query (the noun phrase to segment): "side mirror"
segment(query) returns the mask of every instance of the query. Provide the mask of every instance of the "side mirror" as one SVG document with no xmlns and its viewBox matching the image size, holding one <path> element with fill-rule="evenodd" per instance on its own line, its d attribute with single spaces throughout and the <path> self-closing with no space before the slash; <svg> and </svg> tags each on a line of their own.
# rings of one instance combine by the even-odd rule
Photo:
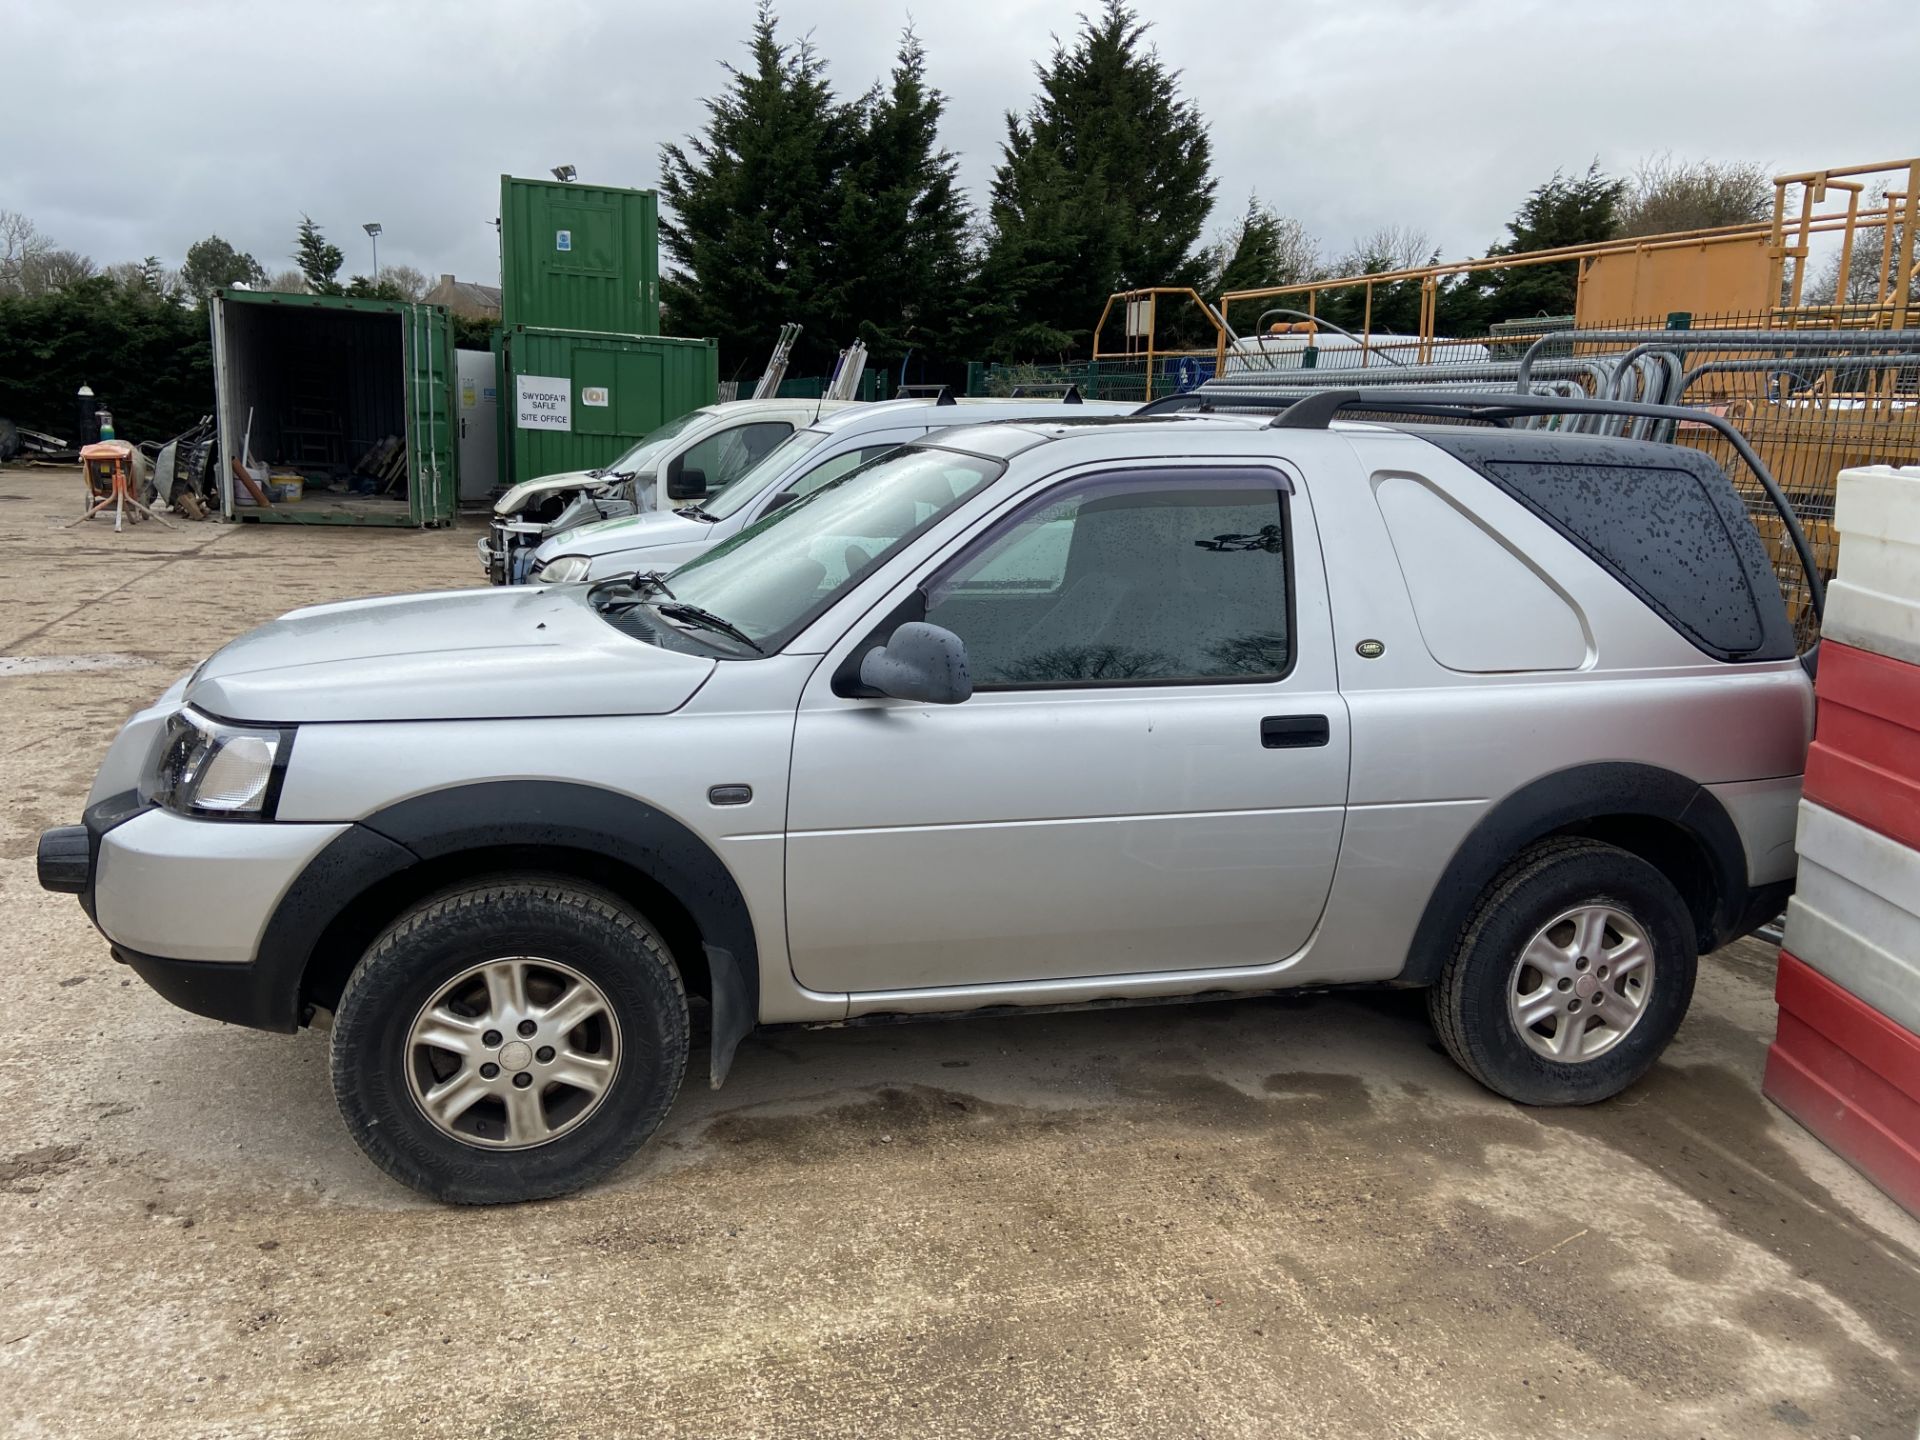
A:
<svg viewBox="0 0 1920 1440">
<path fill-rule="evenodd" d="M 895 629 L 886 645 L 871 648 L 861 660 L 859 675 L 862 685 L 891 698 L 938 704 L 957 704 L 969 698 L 973 689 L 963 640 L 949 630 L 923 622 L 908 622 Z"/>
<path fill-rule="evenodd" d="M 674 500 L 696 499 L 703 498 L 707 493 L 707 482 L 705 472 L 701 469 L 676 466 L 668 475 L 668 498 Z"/>
</svg>

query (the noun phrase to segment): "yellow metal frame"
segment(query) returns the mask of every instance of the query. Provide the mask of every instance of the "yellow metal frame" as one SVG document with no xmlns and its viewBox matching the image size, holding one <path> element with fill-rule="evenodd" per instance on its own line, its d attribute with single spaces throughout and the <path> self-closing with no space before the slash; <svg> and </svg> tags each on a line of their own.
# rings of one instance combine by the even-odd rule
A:
<svg viewBox="0 0 1920 1440">
<path fill-rule="evenodd" d="M 1577 262 L 1584 266 L 1599 257 L 1684 247 L 1766 241 L 1769 246 L 1771 313 L 1776 324 L 1839 314 L 1850 323 L 1904 327 L 1909 320 L 1911 289 L 1920 264 L 1920 157 L 1777 175 L 1771 220 L 1587 244 L 1225 292 L 1214 311 L 1191 287 L 1143 287 L 1110 294 L 1094 335 L 1093 359 L 1144 359 L 1148 364 L 1147 395 L 1151 399 L 1155 361 L 1204 351 L 1157 346 L 1158 297 L 1186 297 L 1206 316 L 1215 336 L 1216 373 L 1225 373 L 1231 306 L 1248 301 L 1299 298 L 1310 318 L 1322 292 L 1360 287 L 1363 291 L 1362 345 L 1370 335 L 1374 287 L 1416 281 L 1420 288 L 1419 360 L 1431 360 L 1441 281 L 1491 270 Z M 1864 305 L 1806 306 L 1803 302 L 1806 264 L 1813 235 L 1840 233 L 1842 287 L 1859 230 L 1879 228 L 1882 253 L 1875 299 Z M 1143 343 L 1130 336 L 1121 351 L 1103 348 L 1102 337 L 1115 306 L 1145 299 L 1155 304 Z M 1860 204 L 1869 176 L 1903 174 L 1904 188 L 1888 186 L 1884 205 L 1863 211 Z M 1816 211 L 1831 189 L 1846 194 L 1845 210 Z M 1789 191 L 1800 189 L 1798 214 L 1790 214 Z"/>
<path fill-rule="evenodd" d="M 1117 292 L 1109 295 L 1093 334 L 1092 360 L 1144 360 L 1146 364 L 1145 399 L 1151 402 L 1158 360 L 1184 356 L 1225 355 L 1226 331 L 1213 311 L 1193 287 L 1155 286 Z M 1157 348 L 1158 304 L 1160 296 L 1185 297 L 1204 316 L 1215 337 L 1215 344 L 1209 348 Z M 1102 339 L 1116 304 L 1121 305 L 1123 318 L 1132 305 L 1144 301 L 1150 306 L 1144 344 L 1134 345 L 1136 337 L 1126 332 L 1123 319 L 1123 348 L 1118 351 L 1103 349 Z"/>
</svg>

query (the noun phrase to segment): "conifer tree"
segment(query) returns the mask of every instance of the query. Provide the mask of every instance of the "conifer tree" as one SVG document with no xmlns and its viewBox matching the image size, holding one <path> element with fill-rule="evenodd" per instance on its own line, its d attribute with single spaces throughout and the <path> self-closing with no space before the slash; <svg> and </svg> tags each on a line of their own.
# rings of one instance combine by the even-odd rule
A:
<svg viewBox="0 0 1920 1440">
<path fill-rule="evenodd" d="M 985 345 L 997 359 L 1054 359 L 1083 350 L 1109 292 L 1122 287 L 1188 283 L 1200 277 L 1195 247 L 1214 202 L 1210 138 L 1198 107 L 1180 95 L 1179 77 L 1146 41 L 1148 26 L 1124 0 L 1107 0 L 1101 10 L 1083 21 L 1071 47 L 1058 42 L 1048 63 L 1037 68 L 1040 91 L 1026 115 L 1009 115 L 1001 162 L 995 173 L 976 317 Z"/>
</svg>

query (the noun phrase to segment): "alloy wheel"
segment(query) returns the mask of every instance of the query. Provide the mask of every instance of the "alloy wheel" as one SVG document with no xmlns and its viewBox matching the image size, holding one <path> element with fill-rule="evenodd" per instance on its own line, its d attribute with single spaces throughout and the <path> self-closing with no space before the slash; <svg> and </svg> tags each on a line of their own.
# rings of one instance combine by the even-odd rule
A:
<svg viewBox="0 0 1920 1440">
<path fill-rule="evenodd" d="M 617 1073 L 620 1055 L 620 1030 L 607 996 L 581 973 L 559 962 L 516 955 L 475 964 L 446 983 L 420 1008 L 407 1033 L 405 1063 L 409 1088 L 420 1109 L 437 1128 L 462 1143 L 496 1149 L 526 1149 L 549 1143 L 582 1124 L 603 1102 Z"/>
<path fill-rule="evenodd" d="M 1519 953 L 1507 991 L 1509 1017 L 1521 1039 L 1537 1054 L 1560 1063 L 1581 1063 L 1607 1053 L 1631 1031 L 1645 1013 L 1654 981 L 1654 948 L 1643 927 L 1624 911 L 1606 904 L 1588 904 L 1564 912 L 1543 925 Z"/>
</svg>

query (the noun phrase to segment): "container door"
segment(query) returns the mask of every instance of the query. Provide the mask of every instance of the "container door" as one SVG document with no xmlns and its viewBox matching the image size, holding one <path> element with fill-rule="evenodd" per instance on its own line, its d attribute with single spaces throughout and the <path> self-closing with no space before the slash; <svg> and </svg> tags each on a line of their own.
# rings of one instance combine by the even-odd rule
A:
<svg viewBox="0 0 1920 1440">
<path fill-rule="evenodd" d="M 218 460 L 216 470 L 219 510 L 224 519 L 231 519 L 233 512 L 233 482 L 230 459 L 237 452 L 238 432 L 233 422 L 230 395 L 229 358 L 225 350 L 224 298 L 216 292 L 209 304 L 210 343 L 214 367 Z"/>
<path fill-rule="evenodd" d="M 500 482 L 499 453 L 497 359 L 491 351 L 457 350 L 459 494 L 462 503 L 485 499 Z"/>
<path fill-rule="evenodd" d="M 510 488 L 524 478 L 518 472 L 518 461 L 509 422 L 514 413 L 510 404 L 510 362 L 506 331 L 495 328 L 490 339 L 490 352 L 493 362 L 496 393 L 495 438 L 500 483 Z"/>
<path fill-rule="evenodd" d="M 416 526 L 449 523 L 454 516 L 458 479 L 454 416 L 454 364 L 449 315 L 437 305 L 406 305 L 402 316 L 405 336 L 411 519 Z"/>
</svg>

